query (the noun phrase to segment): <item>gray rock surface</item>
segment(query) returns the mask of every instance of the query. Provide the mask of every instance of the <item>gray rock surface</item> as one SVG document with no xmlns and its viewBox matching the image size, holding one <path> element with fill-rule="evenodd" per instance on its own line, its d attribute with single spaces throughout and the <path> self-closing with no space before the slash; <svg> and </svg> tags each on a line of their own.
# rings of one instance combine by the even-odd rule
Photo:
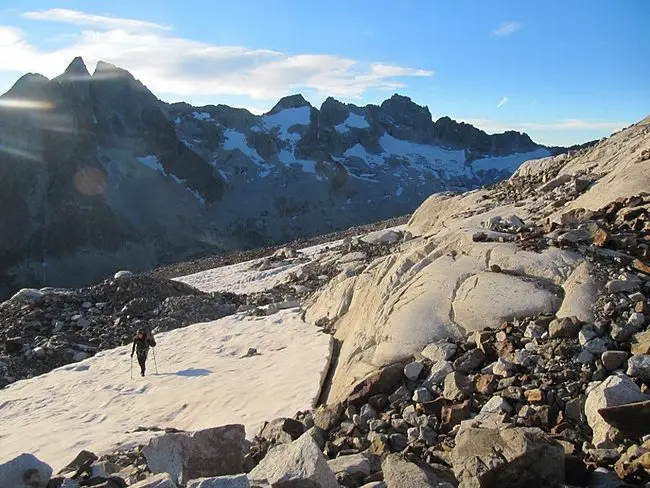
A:
<svg viewBox="0 0 650 488">
<path fill-rule="evenodd" d="M 304 435 L 290 444 L 280 445 L 270 450 L 264 459 L 249 474 L 249 478 L 253 486 L 258 482 L 267 481 L 272 487 L 295 486 L 310 486 L 314 488 L 338 488 L 336 477 L 320 450 L 310 435 Z"/>
<path fill-rule="evenodd" d="M 46 488 L 52 475 L 52 468 L 48 465 L 32 455 L 24 453 L 12 459 L 0 464 L 0 488 Z"/>
<path fill-rule="evenodd" d="M 174 481 L 178 483 L 183 483 L 196 478 L 235 474 L 243 472 L 244 459 L 247 449 L 244 425 L 228 425 L 189 433 L 168 433 L 162 436 L 154 438 L 143 450 L 148 465 L 153 473 L 169 473 Z"/>
</svg>

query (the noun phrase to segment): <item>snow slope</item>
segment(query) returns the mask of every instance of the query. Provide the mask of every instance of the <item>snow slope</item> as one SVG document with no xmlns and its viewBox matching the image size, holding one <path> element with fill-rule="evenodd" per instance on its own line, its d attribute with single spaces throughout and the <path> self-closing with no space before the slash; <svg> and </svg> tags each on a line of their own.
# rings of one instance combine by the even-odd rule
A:
<svg viewBox="0 0 650 488">
<path fill-rule="evenodd" d="M 261 292 L 274 287 L 286 277 L 289 273 L 298 271 L 308 260 L 300 260 L 286 261 L 278 266 L 267 270 L 261 271 L 257 269 L 264 259 L 259 259 L 199 272 L 194 274 L 176 278 L 176 280 L 185 283 L 205 292 L 229 292 L 241 294 Z M 317 245 L 299 250 L 304 258 L 310 258 L 329 247 L 338 246 L 342 241 L 335 241 L 325 244 Z"/>
<path fill-rule="evenodd" d="M 45 375 L 13 384 L 0 392 L 0 460 L 11 458 L 23 452 L 30 452 L 52 465 L 56 471 L 72 460 L 83 448 L 100 454 L 121 445 L 144 442 L 151 433 L 126 434 L 140 426 L 174 427 L 179 429 L 196 430 L 229 423 L 245 423 L 248 436 L 252 436 L 261 422 L 311 408 L 319 395 L 319 390 L 330 360 L 331 338 L 312 325 L 304 323 L 296 310 L 280 312 L 269 317 L 253 318 L 236 315 L 212 322 L 200 324 L 157 335 L 158 345 L 155 350 L 159 373 L 140 378 L 134 361 L 134 380 L 129 376 L 130 346 L 102 352 L 87 360 L 60 368 Z M 242 358 L 250 346 L 256 348 L 261 355 Z M 154 374 L 153 356 L 149 357 L 149 369 Z"/>
</svg>

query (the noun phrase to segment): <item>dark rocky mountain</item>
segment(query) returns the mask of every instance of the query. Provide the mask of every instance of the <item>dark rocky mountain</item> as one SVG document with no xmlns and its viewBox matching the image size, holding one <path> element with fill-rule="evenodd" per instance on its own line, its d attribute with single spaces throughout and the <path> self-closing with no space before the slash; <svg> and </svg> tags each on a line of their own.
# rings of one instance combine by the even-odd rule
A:
<svg viewBox="0 0 650 488">
<path fill-rule="evenodd" d="M 433 122 L 429 110 L 398 94 L 378 105 L 359 107 L 328 98 L 318 110 L 299 95 L 285 97 L 263 117 L 223 105 L 195 107 L 185 103 L 165 104 L 125 70 L 100 61 L 91 76 L 82 59 L 76 57 L 63 74 L 51 80 L 37 74 L 26 74 L 0 100 L 0 295 L 4 297 L 21 286 L 81 286 L 122 268 L 138 270 L 202 254 L 261 246 L 408 213 L 434 192 L 472 189 L 510 175 L 524 161 L 546 156 L 558 150 L 537 145 L 525 134 L 510 132 L 492 135 L 445 117 Z"/>
</svg>

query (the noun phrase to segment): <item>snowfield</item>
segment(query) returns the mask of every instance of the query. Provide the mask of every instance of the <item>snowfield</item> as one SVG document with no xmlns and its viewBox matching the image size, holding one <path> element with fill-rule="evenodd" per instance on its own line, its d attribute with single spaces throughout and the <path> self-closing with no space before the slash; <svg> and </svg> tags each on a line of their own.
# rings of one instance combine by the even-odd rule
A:
<svg viewBox="0 0 650 488">
<path fill-rule="evenodd" d="M 262 422 L 284 416 L 293 416 L 297 411 L 310 409 L 318 399 L 320 387 L 330 361 L 331 337 L 301 320 L 297 310 L 280 312 L 268 317 L 254 318 L 235 315 L 213 322 L 198 324 L 158 335 L 155 351 L 159 374 L 155 374 L 153 355 L 148 358 L 148 376 L 140 378 L 137 361 L 133 361 L 133 379 L 130 379 L 130 346 L 102 352 L 90 359 L 63 367 L 41 376 L 13 384 L 0 392 L 0 460 L 10 459 L 24 452 L 32 453 L 52 465 L 55 471 L 65 466 L 82 448 L 100 454 L 120 446 L 146 442 L 152 433 L 130 433 L 140 426 L 196 430 L 231 423 L 243 423 L 250 438 Z M 260 355 L 243 357 L 252 346 Z"/>
</svg>

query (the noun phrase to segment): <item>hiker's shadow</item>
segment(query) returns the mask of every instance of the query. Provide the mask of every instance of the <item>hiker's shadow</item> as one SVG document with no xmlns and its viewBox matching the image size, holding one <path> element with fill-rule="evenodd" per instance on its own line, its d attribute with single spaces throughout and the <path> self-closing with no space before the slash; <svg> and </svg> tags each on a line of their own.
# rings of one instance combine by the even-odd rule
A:
<svg viewBox="0 0 650 488">
<path fill-rule="evenodd" d="M 162 376 L 175 376 L 190 377 L 194 377 L 207 376 L 213 373 L 212 370 L 207 369 L 193 368 L 188 368 L 190 369 L 181 370 L 174 373 L 161 373 L 157 375 Z"/>
</svg>

